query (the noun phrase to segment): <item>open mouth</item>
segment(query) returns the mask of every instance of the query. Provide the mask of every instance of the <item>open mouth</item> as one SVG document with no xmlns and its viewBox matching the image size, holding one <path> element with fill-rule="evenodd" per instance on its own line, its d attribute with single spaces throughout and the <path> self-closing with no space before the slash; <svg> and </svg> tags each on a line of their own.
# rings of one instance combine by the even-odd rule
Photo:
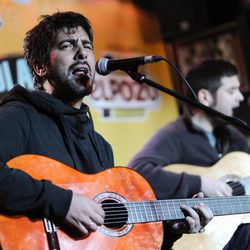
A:
<svg viewBox="0 0 250 250">
<path fill-rule="evenodd" d="M 77 75 L 82 75 L 88 77 L 88 69 L 84 67 L 79 67 L 75 68 L 72 72 L 72 74 Z"/>
</svg>

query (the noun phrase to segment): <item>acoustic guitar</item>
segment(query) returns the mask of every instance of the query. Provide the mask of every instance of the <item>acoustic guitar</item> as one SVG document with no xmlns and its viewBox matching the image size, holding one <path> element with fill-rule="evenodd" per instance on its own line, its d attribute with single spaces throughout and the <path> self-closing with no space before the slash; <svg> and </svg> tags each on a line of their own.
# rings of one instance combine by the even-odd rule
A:
<svg viewBox="0 0 250 250">
<path fill-rule="evenodd" d="M 250 196 L 236 196 L 232 197 L 162 200 L 155 200 L 155 196 L 149 184 L 138 174 L 133 170 L 123 167 L 117 167 L 103 171 L 97 174 L 87 175 L 79 172 L 61 163 L 46 157 L 34 155 L 22 155 L 11 160 L 7 163 L 10 167 L 24 170 L 34 178 L 39 179 L 49 179 L 55 184 L 63 188 L 71 189 L 78 193 L 86 195 L 90 198 L 101 204 L 105 212 L 104 225 L 100 226 L 97 231 L 83 238 L 75 237 L 67 233 L 61 228 L 56 228 L 53 223 L 48 223 L 48 219 L 32 221 L 23 216 L 0 216 L 0 242 L 3 250 L 27 250 L 34 249 L 39 250 L 56 249 L 69 250 L 67 249 L 82 250 L 128 250 L 154 250 L 161 248 L 163 236 L 163 232 L 162 221 L 175 220 L 183 219 L 184 216 L 180 208 L 181 204 L 193 206 L 202 202 L 211 208 L 215 216 L 233 214 L 250 213 Z M 51 242 L 58 239 L 58 247 L 49 247 Z M 50 238 L 51 235 L 57 237 Z"/>
<path fill-rule="evenodd" d="M 250 195 L 250 155 L 243 152 L 233 152 L 228 154 L 221 159 L 214 165 L 210 167 L 195 166 L 183 164 L 174 164 L 164 167 L 164 169 L 170 171 L 178 173 L 185 172 L 189 174 L 200 175 L 204 175 L 222 180 L 230 185 L 233 190 L 233 195 Z M 193 245 L 196 249 L 217 250 L 221 250 L 230 239 L 237 228 L 239 224 L 250 222 L 250 215 L 232 215 L 225 217 L 215 217 L 206 227 L 202 232 L 194 235 L 183 235 L 182 239 L 176 242 L 173 248 L 175 250 L 186 250 L 193 249 Z"/>
</svg>

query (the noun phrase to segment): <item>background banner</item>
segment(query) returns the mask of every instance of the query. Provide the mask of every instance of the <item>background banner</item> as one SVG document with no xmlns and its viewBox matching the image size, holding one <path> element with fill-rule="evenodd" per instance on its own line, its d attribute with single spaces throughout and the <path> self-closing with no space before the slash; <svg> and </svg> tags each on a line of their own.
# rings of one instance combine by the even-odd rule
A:
<svg viewBox="0 0 250 250">
<path fill-rule="evenodd" d="M 75 11 L 86 15 L 90 20 L 94 29 L 94 46 L 96 59 L 106 56 L 117 59 L 131 57 L 151 55 L 158 55 L 166 57 L 164 46 L 157 21 L 153 16 L 135 7 L 130 1 L 108 0 L 72 0 L 63 2 L 58 0 L 0 0 L 0 93 L 1 97 L 17 83 L 31 89 L 33 85 L 31 75 L 25 61 L 22 56 L 23 51 L 22 44 L 25 33 L 35 25 L 39 20 L 40 15 L 49 14 L 59 11 Z M 169 121 L 175 119 L 178 114 L 178 109 L 174 98 L 161 93 L 146 85 L 142 85 L 135 82 L 125 73 L 121 71 L 116 71 L 106 76 L 96 75 L 94 92 L 85 100 L 91 108 L 95 124 L 96 130 L 104 136 L 112 145 L 114 152 L 116 165 L 126 165 L 130 159 L 155 131 Z M 147 77 L 167 87 L 172 88 L 171 79 L 168 66 L 163 62 L 140 66 L 139 71 L 145 73 Z"/>
</svg>

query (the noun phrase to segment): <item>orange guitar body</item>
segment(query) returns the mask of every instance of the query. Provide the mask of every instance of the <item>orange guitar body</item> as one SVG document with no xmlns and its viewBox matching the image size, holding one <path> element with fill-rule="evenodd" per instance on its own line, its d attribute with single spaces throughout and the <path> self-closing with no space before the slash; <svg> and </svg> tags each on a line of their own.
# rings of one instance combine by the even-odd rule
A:
<svg viewBox="0 0 250 250">
<path fill-rule="evenodd" d="M 148 183 L 139 175 L 131 169 L 121 167 L 117 167 L 103 171 L 97 174 L 87 175 L 79 172 L 61 163 L 46 157 L 34 155 L 22 155 L 11 160 L 7 163 L 10 167 L 20 169 L 26 172 L 36 179 L 46 179 L 50 180 L 55 184 L 63 188 L 72 190 L 77 193 L 84 194 L 93 200 L 99 193 L 112 192 L 117 193 L 128 201 L 132 201 L 155 200 L 155 195 Z M 160 249 L 163 238 L 163 231 L 162 222 L 154 223 L 134 224 L 125 234 L 121 234 L 123 229 L 116 229 L 114 233 L 117 236 L 109 236 L 99 229 L 85 238 L 77 239 L 71 237 L 59 229 L 57 231 L 61 250 L 66 250 L 70 249 L 75 250 L 128 250 L 134 249 L 138 250 L 155 249 Z M 17 217 L 10 217 L 0 215 L 0 243 L 3 250 L 49 250 L 46 236 L 44 229 L 42 220 L 32 221 L 23 216 Z"/>
</svg>

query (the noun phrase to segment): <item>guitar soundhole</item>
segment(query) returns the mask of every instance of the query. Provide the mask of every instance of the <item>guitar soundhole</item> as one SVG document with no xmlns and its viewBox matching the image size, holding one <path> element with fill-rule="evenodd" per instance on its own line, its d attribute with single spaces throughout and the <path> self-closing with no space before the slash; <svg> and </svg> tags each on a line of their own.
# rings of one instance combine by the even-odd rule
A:
<svg viewBox="0 0 250 250">
<path fill-rule="evenodd" d="M 128 218 L 128 215 L 126 207 L 125 208 L 124 204 L 118 202 L 112 199 L 108 199 L 101 202 L 102 206 L 103 210 L 104 208 L 105 214 L 104 225 L 109 228 L 114 230 L 122 228 L 126 223 Z"/>
<path fill-rule="evenodd" d="M 232 195 L 235 196 L 245 195 L 245 189 L 243 185 L 238 181 L 234 181 L 230 180 L 232 181 L 227 181 L 227 184 L 230 185 L 233 191 Z"/>
<path fill-rule="evenodd" d="M 94 199 L 97 203 L 102 204 L 102 208 L 103 208 L 105 212 L 104 225 L 100 226 L 99 229 L 101 232 L 109 236 L 114 237 L 121 237 L 129 233 L 133 227 L 133 224 L 127 224 L 128 218 L 129 217 L 127 209 L 125 204 L 127 202 L 125 198 L 118 194 L 113 192 L 105 192 L 97 195 Z"/>
</svg>

